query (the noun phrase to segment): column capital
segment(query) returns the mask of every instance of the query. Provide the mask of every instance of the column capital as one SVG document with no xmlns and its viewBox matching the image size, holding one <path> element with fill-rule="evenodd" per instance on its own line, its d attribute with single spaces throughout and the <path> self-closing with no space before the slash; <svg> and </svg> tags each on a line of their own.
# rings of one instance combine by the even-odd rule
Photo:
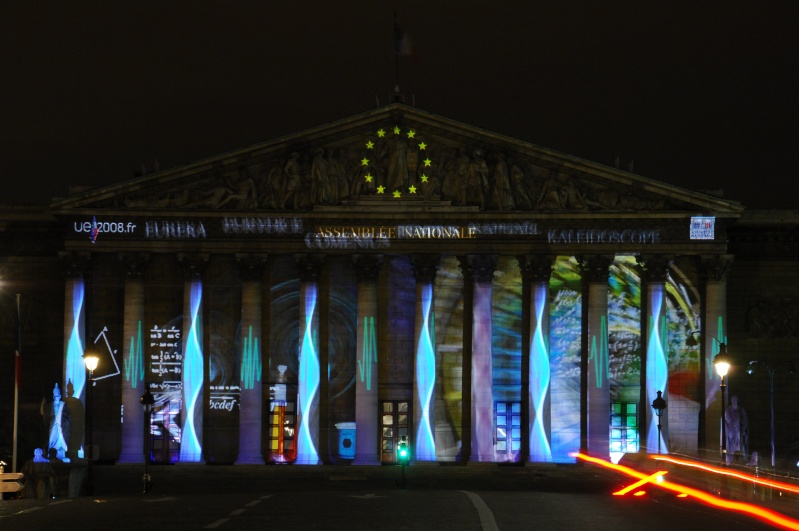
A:
<svg viewBox="0 0 799 531">
<path fill-rule="evenodd" d="M 295 254 L 295 262 L 298 267 L 298 274 L 301 281 L 306 282 L 310 282 L 317 281 L 322 271 L 324 265 L 325 259 L 324 255 L 314 254 Z"/>
<path fill-rule="evenodd" d="M 252 253 L 237 253 L 235 256 L 237 262 L 239 266 L 241 278 L 244 280 L 251 280 L 256 281 L 261 280 L 264 268 L 267 262 L 268 254 Z"/>
<path fill-rule="evenodd" d="M 433 282 L 435 279 L 440 260 L 440 256 L 437 254 L 421 254 L 411 256 L 411 262 L 415 277 L 417 282 Z"/>
<path fill-rule="evenodd" d="M 357 281 L 376 281 L 382 265 L 383 259 L 382 255 L 365 254 L 353 255 L 353 263 L 356 275 Z"/>
<path fill-rule="evenodd" d="M 496 269 L 497 263 L 497 256 L 492 254 L 483 254 L 479 255 L 469 255 L 458 258 L 462 273 L 465 279 L 474 281 L 480 283 L 489 283 L 493 281 L 493 274 Z"/>
<path fill-rule="evenodd" d="M 550 255 L 535 255 L 526 255 L 517 257 L 517 261 L 524 281 L 528 283 L 535 282 L 543 282 L 548 283 L 551 277 L 553 266 L 558 256 Z"/>
<path fill-rule="evenodd" d="M 584 255 L 577 257 L 581 273 L 584 280 L 590 283 L 599 283 L 608 282 L 609 274 L 609 269 L 615 259 L 615 255 L 609 254 L 598 254 L 596 255 Z"/>
<path fill-rule="evenodd" d="M 124 253 L 119 253 L 118 258 L 123 267 L 126 279 L 142 279 L 150 260 L 150 253 L 129 252 Z"/>
<path fill-rule="evenodd" d="M 726 280 L 734 261 L 734 255 L 728 254 L 718 255 L 702 255 L 700 258 L 701 261 L 700 268 L 703 279 L 707 282 L 722 282 Z"/>
<path fill-rule="evenodd" d="M 209 255 L 206 253 L 196 253 L 192 254 L 186 253 L 178 253 L 178 260 L 183 269 L 184 277 L 185 280 L 192 281 L 200 280 L 209 260 Z"/>
<path fill-rule="evenodd" d="M 644 254 L 636 257 L 637 262 L 643 270 L 643 277 L 649 282 L 662 283 L 666 282 L 669 269 L 673 262 L 673 257 L 668 255 L 650 254 Z"/>
<path fill-rule="evenodd" d="M 82 251 L 64 251 L 59 253 L 59 258 L 61 262 L 64 274 L 68 278 L 82 278 L 84 275 L 91 261 L 91 253 Z"/>
</svg>

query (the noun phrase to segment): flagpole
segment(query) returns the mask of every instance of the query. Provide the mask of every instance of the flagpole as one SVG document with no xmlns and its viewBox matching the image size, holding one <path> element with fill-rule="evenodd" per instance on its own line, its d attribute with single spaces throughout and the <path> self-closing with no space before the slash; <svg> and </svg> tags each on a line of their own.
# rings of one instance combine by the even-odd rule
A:
<svg viewBox="0 0 799 531">
<path fill-rule="evenodd" d="M 396 11 L 394 11 L 394 40 L 395 62 L 395 91 L 399 91 L 399 69 L 398 65 L 399 55 L 399 48 L 401 44 L 398 40 L 400 38 L 399 33 L 397 22 L 397 18 Z"/>
<path fill-rule="evenodd" d="M 17 472 L 17 452 L 18 430 L 19 402 L 19 391 L 21 376 L 21 330 L 20 307 L 20 294 L 16 294 L 16 313 L 17 335 L 17 346 L 15 354 L 15 377 L 14 400 L 13 432 L 12 453 L 12 472 Z"/>
</svg>

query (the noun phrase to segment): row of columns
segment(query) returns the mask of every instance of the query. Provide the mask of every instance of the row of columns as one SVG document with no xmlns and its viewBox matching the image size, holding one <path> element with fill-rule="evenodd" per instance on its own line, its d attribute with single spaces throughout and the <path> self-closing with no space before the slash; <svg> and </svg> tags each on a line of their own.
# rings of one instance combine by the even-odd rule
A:
<svg viewBox="0 0 799 531">
<path fill-rule="evenodd" d="M 492 280 L 497 261 L 496 255 L 471 255 L 458 259 L 464 279 L 464 312 L 462 461 L 487 462 L 494 461 L 492 367 Z M 530 255 L 517 258 L 522 273 L 526 321 L 522 329 L 523 459 L 536 462 L 552 461 L 550 433 L 549 282 L 555 256 Z M 579 258 L 583 279 L 583 317 L 581 371 L 581 450 L 606 456 L 609 452 L 608 278 L 614 255 L 592 255 Z M 319 330 L 321 326 L 318 281 L 324 263 L 321 255 L 297 255 L 300 282 L 299 411 L 297 464 L 320 464 L 320 402 L 326 391 L 326 349 L 320 349 Z M 357 283 L 356 452 L 354 464 L 376 464 L 380 462 L 378 371 L 378 276 L 383 258 L 378 255 L 358 255 L 354 260 Z M 434 319 L 434 285 L 439 261 L 438 255 L 415 255 L 411 261 L 416 281 L 413 400 L 413 445 L 417 461 L 435 461 L 435 410 L 436 360 Z M 261 452 L 262 395 L 261 372 L 262 275 L 266 255 L 237 255 L 242 274 L 242 343 L 248 356 L 243 356 L 238 464 L 263 464 Z M 125 270 L 124 332 L 126 362 L 122 392 L 123 412 L 121 463 L 141 463 L 144 434 L 139 402 L 145 379 L 142 327 L 145 311 L 144 273 L 148 260 L 147 254 L 121 255 Z M 642 369 L 641 412 L 642 438 L 650 449 L 658 446 L 655 420 L 649 406 L 659 390 L 667 395 L 668 365 L 665 338 L 665 284 L 671 258 L 653 254 L 639 258 L 645 286 L 642 308 Z M 179 255 L 186 274 L 184 289 L 184 347 L 183 396 L 181 462 L 194 463 L 202 461 L 202 393 L 204 377 L 202 344 L 202 271 L 208 255 Z M 718 384 L 708 367 L 721 342 L 726 342 L 726 274 L 731 260 L 728 256 L 705 257 L 704 341 L 700 379 L 705 398 L 699 424 L 700 440 L 712 447 L 706 415 Z M 85 371 L 75 365 L 75 351 L 86 347 L 82 332 L 85 318 L 84 285 L 80 268 L 72 266 L 65 287 L 65 381 L 70 378 L 79 397 L 85 383 Z M 668 422 L 663 416 L 661 447 L 668 448 Z M 75 253 L 66 253 L 74 263 Z"/>
</svg>

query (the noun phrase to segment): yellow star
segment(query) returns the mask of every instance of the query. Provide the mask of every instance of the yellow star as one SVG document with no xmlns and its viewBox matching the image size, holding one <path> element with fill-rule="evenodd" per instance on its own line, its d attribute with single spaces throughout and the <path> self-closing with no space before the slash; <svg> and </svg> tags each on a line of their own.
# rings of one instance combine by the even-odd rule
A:
<svg viewBox="0 0 799 531">
<path fill-rule="evenodd" d="M 415 194 L 416 192 L 416 187 L 413 185 L 412 184 L 409 188 L 409 192 L 412 194 Z"/>
<path fill-rule="evenodd" d="M 385 190 L 385 188 L 383 185 L 379 185 L 377 188 L 377 193 L 379 194 L 383 194 Z"/>
<path fill-rule="evenodd" d="M 386 132 L 385 131 L 385 130 L 381 128 L 377 132 L 378 137 L 381 138 L 385 137 Z"/>
<path fill-rule="evenodd" d="M 398 126 L 395 126 L 393 130 L 394 134 L 400 134 L 401 130 Z"/>
<path fill-rule="evenodd" d="M 407 134 L 408 138 L 411 139 L 415 137 L 416 132 L 413 130 L 409 130 Z"/>
<path fill-rule="evenodd" d="M 427 175 L 423 174 L 421 176 L 421 182 L 426 183 L 428 182 L 429 177 Z"/>
<path fill-rule="evenodd" d="M 427 167 L 431 166 L 431 159 L 427 158 L 423 160 L 424 166 L 428 166 Z"/>
<path fill-rule="evenodd" d="M 401 196 L 401 194 L 399 190 L 395 190 L 393 193 L 393 197 L 396 198 L 400 198 Z"/>
<path fill-rule="evenodd" d="M 364 157 L 361 161 L 361 162 L 363 166 L 367 166 L 369 163 L 369 159 L 368 159 Z"/>
<path fill-rule="evenodd" d="M 425 150 L 426 148 L 426 143 L 422 142 L 419 145 L 419 149 L 421 150 Z"/>
<path fill-rule="evenodd" d="M 373 149 L 374 145 L 374 144 L 370 139 L 368 142 L 367 140 L 366 147 L 368 149 Z"/>
<path fill-rule="evenodd" d="M 365 181 L 368 182 L 372 182 L 373 178 L 374 177 L 370 174 L 366 174 L 365 177 Z"/>
</svg>

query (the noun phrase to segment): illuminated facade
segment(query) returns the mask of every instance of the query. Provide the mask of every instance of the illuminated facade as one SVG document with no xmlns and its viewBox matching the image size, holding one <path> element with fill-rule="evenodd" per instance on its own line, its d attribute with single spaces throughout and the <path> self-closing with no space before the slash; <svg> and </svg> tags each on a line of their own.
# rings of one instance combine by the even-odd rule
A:
<svg viewBox="0 0 799 531">
<path fill-rule="evenodd" d="M 98 383 L 95 425 L 103 459 L 126 463 L 143 462 L 143 430 L 150 430 L 153 462 L 258 464 L 267 462 L 376 464 L 393 460 L 397 438 L 409 436 L 414 461 L 505 462 L 573 462 L 569 453 L 580 449 L 601 456 L 658 448 L 656 421 L 650 406 L 659 390 L 670 404 L 662 420 L 662 449 L 696 454 L 712 450 L 719 382 L 710 365 L 720 343 L 730 342 L 727 315 L 728 232 L 744 211 L 737 203 L 671 186 L 464 125 L 396 103 L 354 117 L 252 147 L 56 201 L 36 221 L 51 238 L 49 254 L 27 259 L 48 264 L 29 272 L 36 276 L 57 264 L 68 273 L 59 288 L 60 311 L 46 310 L 49 336 L 55 319 L 63 319 L 58 379 L 73 381 L 78 398 L 84 394 L 85 376 L 80 359 L 85 348 L 95 345 L 101 352 L 100 377 L 118 363 L 120 373 Z M 145 429 L 139 397 L 147 386 L 156 397 L 154 415 Z M 25 273 L 10 265 L 5 276 L 25 288 Z M 53 367 L 50 337 L 44 366 Z M 102 330 L 108 347 L 94 340 Z M 340 427 L 355 424 L 354 436 Z"/>
</svg>

